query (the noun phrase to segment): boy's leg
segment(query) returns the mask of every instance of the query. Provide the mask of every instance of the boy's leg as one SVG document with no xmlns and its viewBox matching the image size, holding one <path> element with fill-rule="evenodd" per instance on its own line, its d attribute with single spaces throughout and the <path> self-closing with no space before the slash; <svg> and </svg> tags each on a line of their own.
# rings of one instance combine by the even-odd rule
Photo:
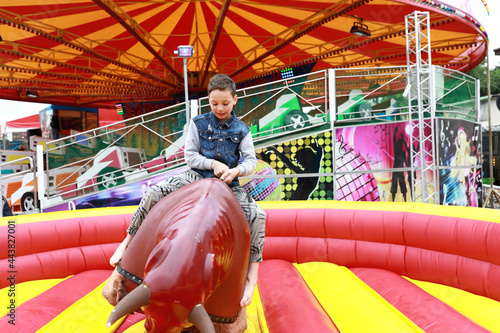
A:
<svg viewBox="0 0 500 333">
<path fill-rule="evenodd" d="M 182 187 L 202 178 L 199 174 L 191 170 L 187 170 L 187 171 L 179 175 L 167 179 L 157 184 L 150 187 L 146 192 L 141 200 L 137 209 L 132 218 L 131 223 L 127 231 L 130 234 L 135 235 L 135 234 L 148 213 L 155 204 L 172 192 Z"/>
<path fill-rule="evenodd" d="M 133 216 L 129 227 L 127 230 L 127 236 L 118 247 L 110 259 L 111 266 L 116 266 L 123 256 L 126 249 L 139 228 L 147 214 L 155 204 L 170 193 L 186 185 L 203 178 L 197 173 L 191 170 L 187 170 L 186 172 L 170 178 L 150 187 L 146 192 L 141 200 L 137 209 Z"/>
<path fill-rule="evenodd" d="M 240 186 L 236 186 L 231 188 L 242 208 L 248 221 L 249 221 L 251 237 L 251 247 L 250 262 L 262 262 L 262 253 L 264 245 L 265 223 L 266 216 L 264 211 L 247 192 Z"/>
</svg>

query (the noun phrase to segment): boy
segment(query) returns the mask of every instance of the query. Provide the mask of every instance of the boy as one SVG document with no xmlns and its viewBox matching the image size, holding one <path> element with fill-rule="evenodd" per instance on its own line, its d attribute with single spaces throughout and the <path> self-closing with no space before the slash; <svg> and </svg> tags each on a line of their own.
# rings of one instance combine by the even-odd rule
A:
<svg viewBox="0 0 500 333">
<path fill-rule="evenodd" d="M 255 152 L 250 131 L 247 125 L 236 118 L 233 108 L 237 101 L 236 86 L 232 79 L 225 75 L 217 74 L 211 78 L 208 87 L 209 104 L 212 112 L 194 117 L 190 123 L 185 148 L 185 158 L 190 170 L 152 186 L 146 192 L 133 216 L 127 236 L 114 253 L 110 260 L 111 266 L 116 266 L 122 257 L 125 250 L 150 209 L 160 200 L 176 189 L 200 179 L 215 176 L 229 185 L 239 202 L 250 224 L 251 238 L 251 248 L 250 259 L 245 290 L 240 304 L 243 308 L 250 304 L 257 281 L 258 265 L 262 260 L 262 252 L 264 244 L 265 218 L 265 213 L 250 196 L 239 184 L 237 177 L 251 174 L 255 168 L 256 164 Z M 243 159 L 242 163 L 238 165 L 240 151 Z"/>
</svg>

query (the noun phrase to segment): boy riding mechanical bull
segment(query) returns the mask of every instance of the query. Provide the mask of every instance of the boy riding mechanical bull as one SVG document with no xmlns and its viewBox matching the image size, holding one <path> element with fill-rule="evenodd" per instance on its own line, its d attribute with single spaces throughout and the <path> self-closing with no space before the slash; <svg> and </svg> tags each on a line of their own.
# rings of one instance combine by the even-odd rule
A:
<svg viewBox="0 0 500 333">
<path fill-rule="evenodd" d="M 250 248 L 246 255 L 250 257 L 244 261 L 248 268 L 239 305 L 242 309 L 250 304 L 257 281 L 258 265 L 262 260 L 262 254 L 264 243 L 265 213 L 239 184 L 238 177 L 251 174 L 256 166 L 255 152 L 250 131 L 247 125 L 236 118 L 233 108 L 237 101 L 235 84 L 228 76 L 219 74 L 211 78 L 208 88 L 209 101 L 212 112 L 194 117 L 190 123 L 185 148 L 186 163 L 191 168 L 180 175 L 173 177 L 153 186 L 147 191 L 133 216 L 127 236 L 119 246 L 110 260 L 112 266 L 118 265 L 114 273 L 124 273 L 124 254 L 132 244 L 141 244 L 135 240 L 143 226 L 143 222 L 150 219 L 150 215 L 156 208 L 157 203 L 166 201 L 168 207 L 174 199 L 172 195 L 185 186 L 206 178 L 219 178 L 218 182 L 227 187 L 222 182 L 228 185 L 238 205 L 231 204 L 232 210 L 242 210 L 246 220 L 246 227 L 250 229 Z M 177 227 L 169 235 L 165 235 L 165 230 L 153 233 L 152 229 L 146 238 L 154 235 L 158 242 L 150 244 L 151 258 L 163 262 L 173 248 L 172 240 L 180 233 Z M 219 252 L 211 254 L 225 260 L 222 266 L 212 265 L 210 258 L 205 265 L 215 267 L 216 272 L 210 273 L 211 289 L 215 288 L 225 275 L 221 267 L 227 268 L 229 258 Z M 215 242 L 222 250 L 241 245 L 230 241 L 235 237 L 234 232 L 220 234 Z M 187 275 L 182 276 L 187 281 L 194 279 L 195 271 L 209 272 L 197 266 Z M 218 221 L 218 215 L 209 215 L 208 210 L 196 218 L 206 218 Z M 232 317 L 218 316 L 209 312 L 223 322 L 236 320 Z M 112 276 L 108 285 L 115 285 L 114 295 L 120 298 L 121 292 L 116 292 L 116 285 Z M 162 222 L 156 222 L 163 226 L 170 225 L 170 221 L 163 221 L 164 216 L 158 215 Z M 170 271 L 179 269 L 171 262 L 172 266 L 161 266 Z M 208 196 L 216 203 L 218 190 Z M 216 234 L 222 230 L 216 228 L 203 233 Z M 144 269 L 149 273 L 149 267 L 157 266 L 148 262 Z M 168 251 L 161 247 L 156 250 L 156 246 L 161 244 L 167 245 Z M 162 292 L 173 292 L 174 286 L 170 286 Z M 175 220 L 181 218 L 169 213 L 170 218 Z M 145 262 L 150 253 L 145 251 L 143 261 Z M 177 305 L 173 304 L 173 312 L 177 313 Z M 152 323 L 154 319 L 148 319 L 146 326 Z M 156 330 L 154 326 L 146 329 Z M 177 207 L 175 211 L 184 211 Z M 198 223 L 191 219 L 189 223 Z M 231 260 L 237 259 L 231 254 Z M 188 315 L 185 308 L 182 313 Z M 182 202 L 179 202 L 180 207 L 184 207 Z M 221 211 L 214 208 L 219 215 Z M 238 163 L 241 154 L 242 162 Z M 145 290 L 143 286 L 137 290 Z M 225 204 L 227 199 L 219 204 Z M 191 287 L 186 287 L 186 292 Z M 238 261 L 243 260 L 239 256 Z"/>
</svg>

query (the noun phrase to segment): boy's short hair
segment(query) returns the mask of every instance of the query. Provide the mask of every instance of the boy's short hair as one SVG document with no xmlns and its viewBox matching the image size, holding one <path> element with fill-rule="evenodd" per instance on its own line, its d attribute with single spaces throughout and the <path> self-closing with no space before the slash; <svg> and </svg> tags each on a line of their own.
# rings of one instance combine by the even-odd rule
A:
<svg viewBox="0 0 500 333">
<path fill-rule="evenodd" d="M 230 92 L 232 96 L 236 96 L 236 86 L 233 80 L 228 76 L 224 74 L 217 74 L 213 76 L 212 76 L 209 83 L 207 90 L 209 95 L 212 91 L 217 89 L 222 91 L 226 91 Z"/>
</svg>

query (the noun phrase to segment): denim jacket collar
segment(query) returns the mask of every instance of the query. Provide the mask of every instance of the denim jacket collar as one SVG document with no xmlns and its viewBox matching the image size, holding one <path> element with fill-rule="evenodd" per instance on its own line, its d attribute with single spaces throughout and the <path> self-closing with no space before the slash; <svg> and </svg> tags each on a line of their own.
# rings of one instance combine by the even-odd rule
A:
<svg viewBox="0 0 500 333">
<path fill-rule="evenodd" d="M 231 126 L 237 118 L 236 117 L 234 110 L 232 110 L 231 113 L 231 117 L 224 123 L 223 123 L 217 118 L 213 112 L 210 113 L 210 116 L 212 121 L 215 126 L 219 128 L 223 126 L 227 127 L 226 128 Z"/>
</svg>

